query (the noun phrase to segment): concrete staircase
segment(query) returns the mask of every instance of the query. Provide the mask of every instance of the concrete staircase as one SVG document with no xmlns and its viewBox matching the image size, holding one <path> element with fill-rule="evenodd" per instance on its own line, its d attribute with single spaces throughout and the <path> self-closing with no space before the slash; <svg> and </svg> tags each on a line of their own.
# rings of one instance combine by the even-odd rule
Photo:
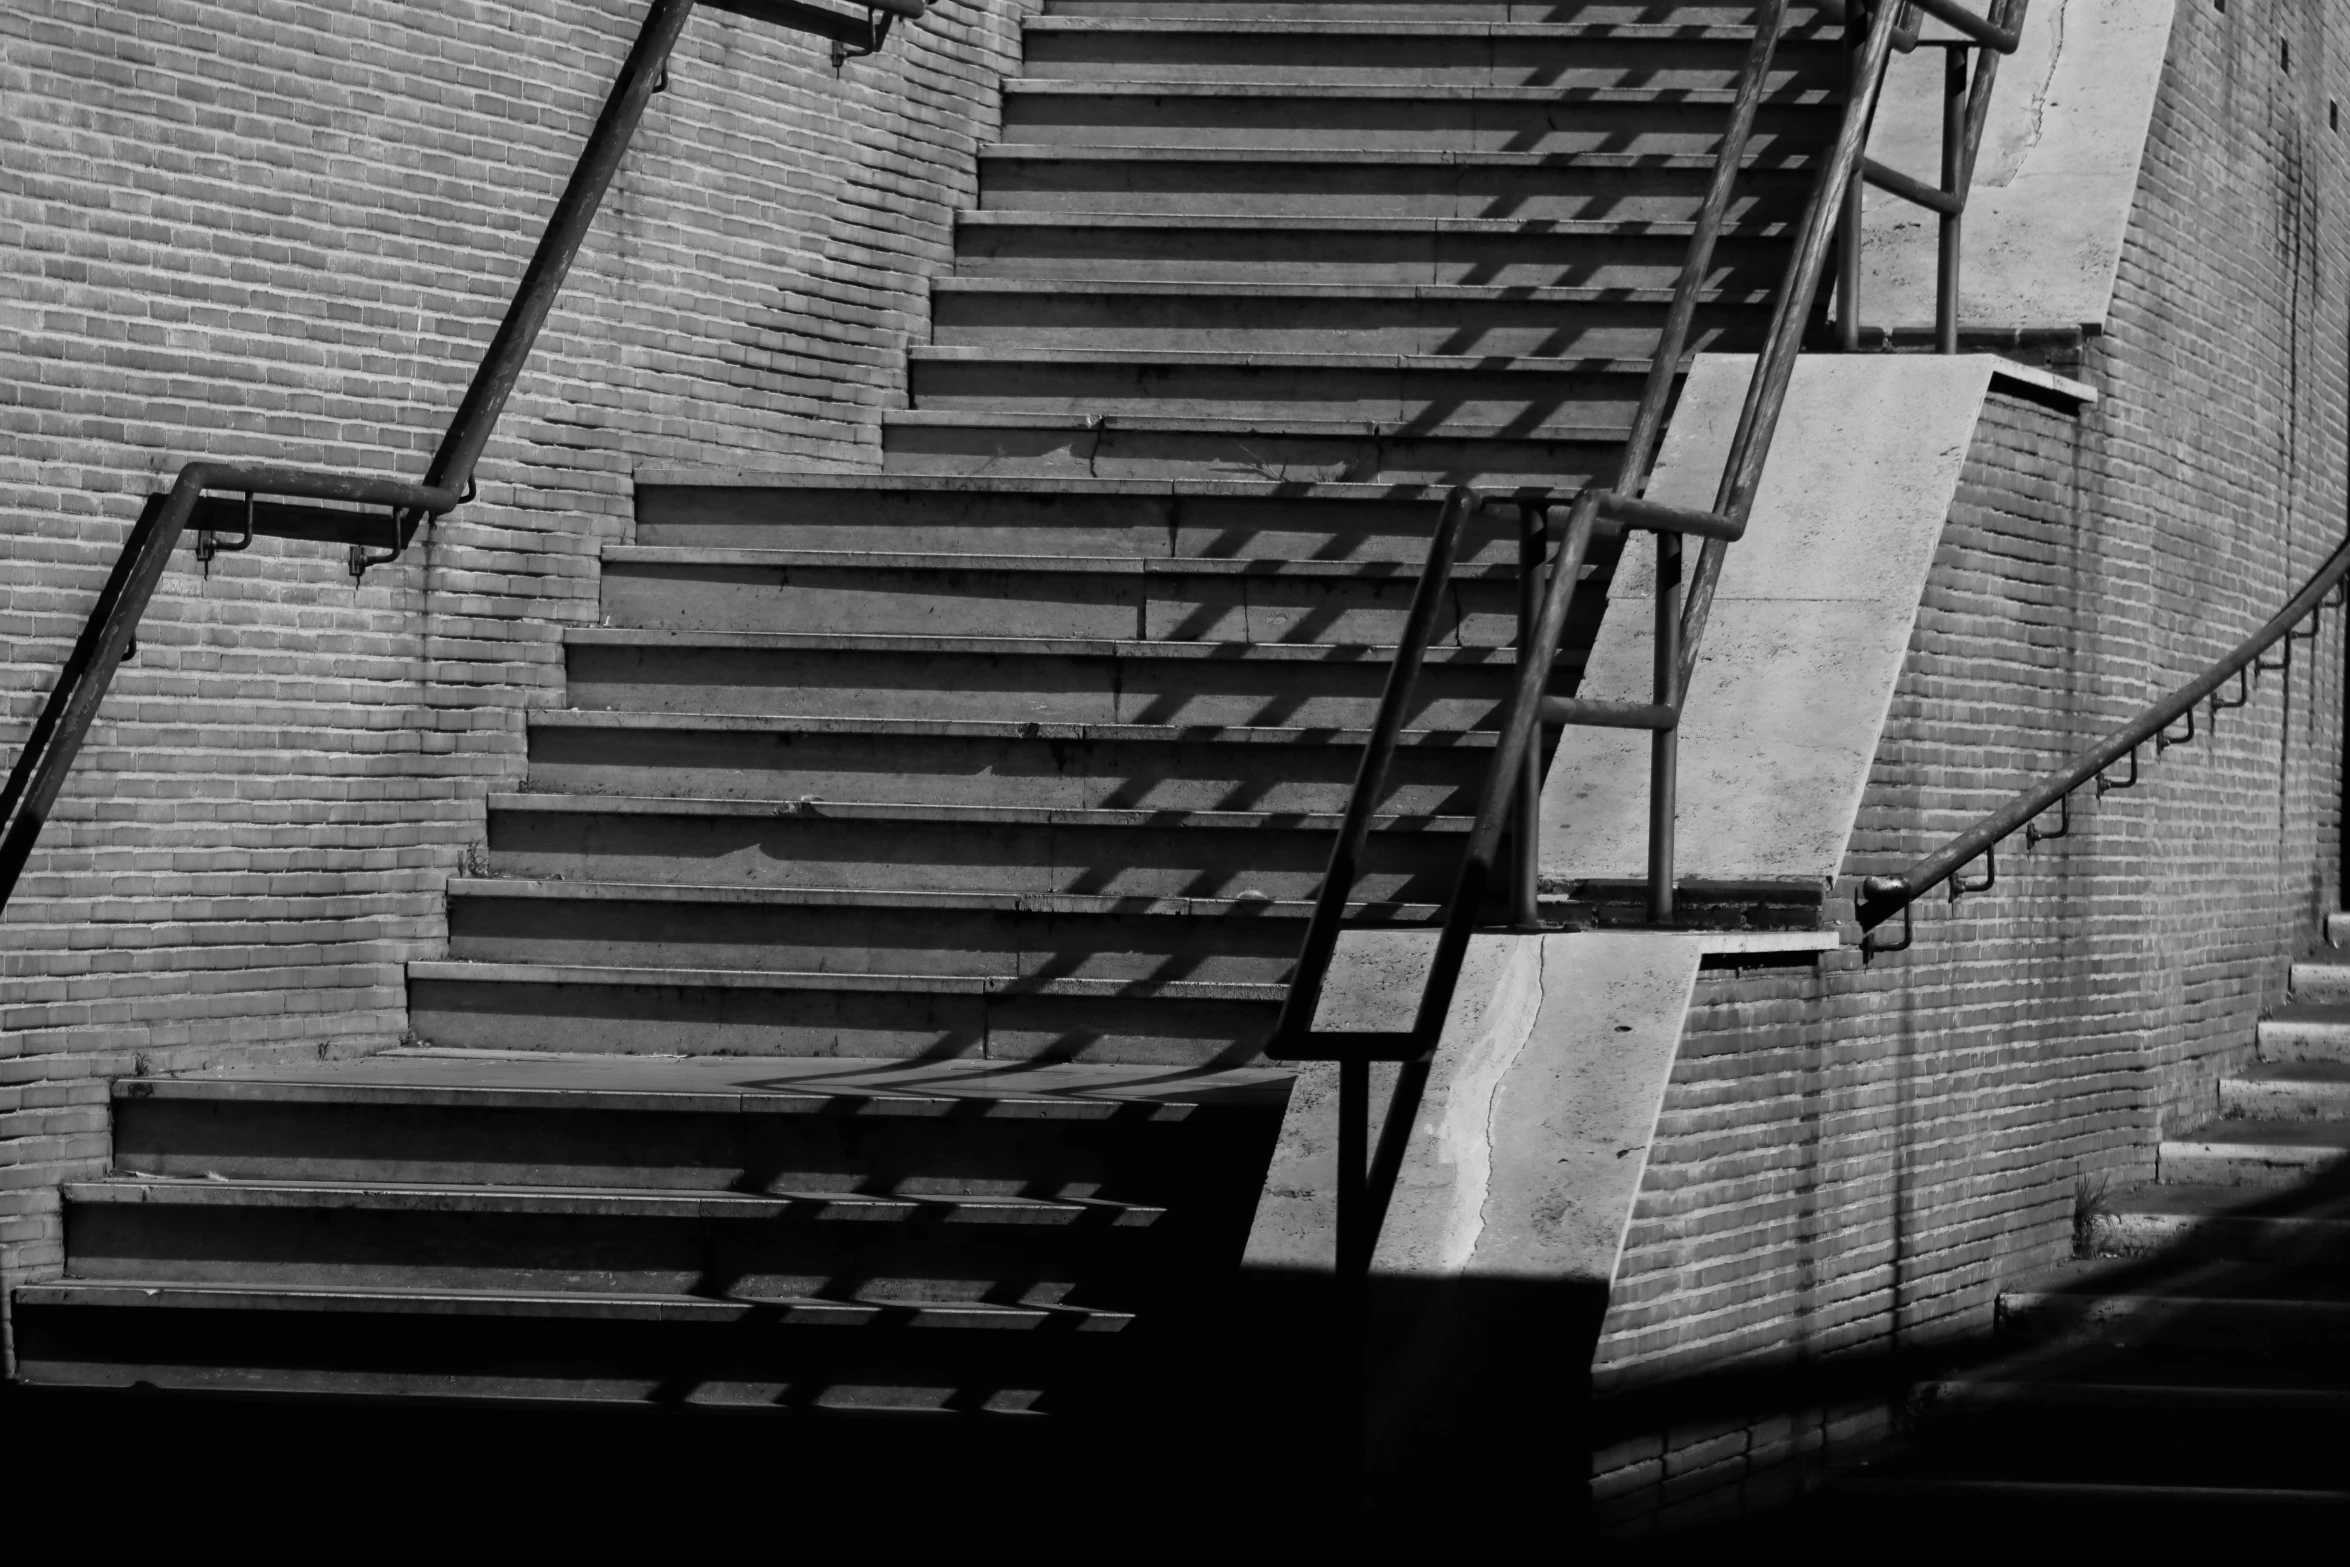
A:
<svg viewBox="0 0 2350 1567">
<path fill-rule="evenodd" d="M 1221 1292 L 1236 1268 L 1290 1079 L 1258 1064 L 1446 482 L 1568 493 L 1613 473 L 1748 38 L 1741 4 L 1060 3 L 1034 21 L 979 187 L 874 475 L 642 473 L 634 543 L 605 552 L 602 624 L 566 638 L 570 707 L 531 716 L 524 788 L 490 798 L 482 872 L 450 884 L 448 955 L 409 966 L 415 1049 L 313 1069 L 122 1083 L 113 1175 L 68 1188 L 66 1274 L 16 1297 L 18 1370 L 35 1386 L 778 1408 L 1007 1426 L 1041 1418 L 1179 1424 Z M 1519 590 L 1516 507 L 1478 520 L 1374 832 L 1359 919 L 1425 924 L 1447 892 L 1511 664 Z M 1735 349 L 1758 337 L 1818 144 L 1834 130 L 1836 33 L 1800 13 L 1700 318 L 1700 344 Z M 1569 647 L 1587 646 L 1604 595 L 1589 593 Z"/>
<path fill-rule="evenodd" d="M 2294 1003 L 2260 1024 L 2258 1064 L 2218 1084 L 2218 1116 L 2160 1144 L 2157 1180 L 2109 1198 L 2084 1192 L 2077 1259 L 2011 1283 L 1996 1302 L 2002 1358 L 1972 1373 L 1924 1387 L 1909 1448 L 1872 1466 L 1857 1495 L 1873 1507 L 1945 1509 L 1963 1528 L 1997 1536 L 2022 1525 L 2074 1528 L 2107 1538 L 2208 1529 L 2233 1538 L 2254 1519 L 2263 1542 L 2323 1539 L 2331 1550 L 2350 1515 L 2350 1473 L 2342 1434 L 2350 1415 L 2350 1008 L 2350 961 L 2330 955 L 2293 966 Z M 2334 915 L 2331 936 L 2350 940 L 2350 916 Z"/>
</svg>

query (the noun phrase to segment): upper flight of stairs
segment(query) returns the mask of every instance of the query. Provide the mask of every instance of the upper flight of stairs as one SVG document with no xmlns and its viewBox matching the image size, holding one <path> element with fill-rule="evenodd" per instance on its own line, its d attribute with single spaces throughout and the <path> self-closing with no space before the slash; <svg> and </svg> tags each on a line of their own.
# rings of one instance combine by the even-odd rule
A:
<svg viewBox="0 0 2350 1567">
<path fill-rule="evenodd" d="M 1289 1079 L 1258 1064 L 1448 482 L 1565 496 L 1613 476 L 1749 36 L 1738 4 L 1057 4 L 1035 20 L 932 315 L 873 475 L 640 473 L 634 541 L 604 552 L 602 624 L 565 637 L 569 706 L 530 716 L 526 777 L 490 801 L 479 871 L 451 882 L 447 955 L 409 966 L 413 1048 L 360 1063 L 121 1085 L 114 1174 L 66 1192 L 66 1275 L 17 1298 L 19 1372 L 33 1384 L 634 1403 L 712 1402 L 992 1421 L 1060 1414 L 1179 1423 L 1215 1304 L 1236 1267 Z M 1473 521 L 1372 835 L 1357 919 L 1425 924 L 1448 893 L 1514 661 L 1521 522 L 1506 504 Z M 1837 33 L 1799 9 L 1691 346 L 1738 349 L 1758 339 L 1818 147 L 1833 130 Z M 1605 593 L 1580 594 L 1555 689 L 1571 692 Z"/>
<path fill-rule="evenodd" d="M 2062 1526 L 2104 1538 L 2170 1537 L 2186 1529 L 2336 1547 L 2350 1512 L 2350 1474 L 2342 1434 L 2350 1409 L 2350 1012 L 2350 963 L 2330 955 L 2293 965 L 2294 1002 L 2260 1024 L 2257 1064 L 2218 1083 L 2217 1115 L 2160 1143 L 2157 1181 L 2110 1197 L 2084 1193 L 2078 1259 L 2009 1284 L 1996 1303 L 2004 1357 L 1987 1368 L 1922 1389 L 1917 1427 L 1906 1450 L 1871 1466 L 1855 1496 L 1914 1522 L 1926 1511 L 1992 1538 Z M 2334 915 L 2334 940 L 2350 939 L 2350 916 Z"/>
</svg>

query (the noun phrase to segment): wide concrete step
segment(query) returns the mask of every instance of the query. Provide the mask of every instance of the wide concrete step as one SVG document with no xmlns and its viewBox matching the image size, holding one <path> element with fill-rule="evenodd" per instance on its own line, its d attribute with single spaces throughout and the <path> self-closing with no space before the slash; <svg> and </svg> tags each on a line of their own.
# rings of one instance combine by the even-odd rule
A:
<svg viewBox="0 0 2350 1567">
<path fill-rule="evenodd" d="M 988 475 L 1050 480 L 1076 477 L 1179 482 L 1246 478 L 1299 485 L 1388 483 L 1403 486 L 1466 484 L 1570 493 L 1591 482 L 1611 482 L 1620 467 L 1625 431 L 1615 427 L 1527 434 L 1504 424 L 1478 425 L 1457 421 L 1430 431 L 1408 421 L 1270 419 L 910 410 L 883 414 L 884 464 L 891 475 L 954 478 Z"/>
<path fill-rule="evenodd" d="M 1423 561 L 1446 495 L 1442 487 L 1222 481 L 914 476 L 643 469 L 635 476 L 636 545 L 932 552 L 940 554 L 1407 562 L 1416 569 Z M 1505 494 L 1478 508 L 1464 523 L 1459 558 L 1463 563 L 1516 563 L 1520 508 Z"/>
<path fill-rule="evenodd" d="M 2212 1256 L 2236 1259 L 2331 1252 L 2350 1256 L 2350 1198 L 2313 1199 L 2296 1189 L 2247 1189 L 2241 1186 L 2150 1183 L 2112 1197 L 2089 1217 L 2085 1239 L 2093 1254 L 2118 1257 Z"/>
<path fill-rule="evenodd" d="M 530 879 L 770 887 L 1094 894 L 1122 896 L 1311 899 L 1320 885 L 1339 818 L 1329 813 L 883 805 L 813 800 L 781 806 L 726 800 L 501 793 L 488 800 L 487 853 L 492 874 Z M 1441 902 L 1457 877 L 1468 817 L 1376 818 L 1357 896 L 1372 902 Z"/>
<path fill-rule="evenodd" d="M 1027 77 L 1004 82 L 1003 142 L 1194 147 L 1238 146 L 1375 150 L 1424 148 L 1531 153 L 1603 152 L 1644 156 L 1712 156 L 1717 150 L 1736 96 L 1730 89 L 1671 89 L 1381 82 L 1086 81 Z M 1765 157 L 1790 149 L 1811 150 L 1833 139 L 1843 110 L 1838 93 L 1824 86 L 1793 86 L 1771 95 L 1759 109 L 1749 150 Z"/>
<path fill-rule="evenodd" d="M 932 283 L 933 340 L 941 346 L 1013 349 L 1122 347 L 1140 352 L 1299 353 L 1493 356 L 1503 358 L 1647 358 L 1654 354 L 1672 295 L 1668 290 L 1515 288 L 1456 285 L 1288 285 L 1264 283 L 1148 283 L 1019 278 L 941 278 Z M 1761 290 L 1734 294 L 1712 291 L 1703 296 L 1687 344 L 1689 352 L 1732 351 L 1754 347 L 1767 327 L 1772 300 Z"/>
<path fill-rule="evenodd" d="M 2267 1062 L 2350 1062 L 2350 1004 L 2296 1002 L 2279 1010 L 2258 1024 L 2259 1053 Z"/>
<path fill-rule="evenodd" d="M 1421 573 L 1399 562 L 895 554 L 883 551 L 734 550 L 704 547 L 608 546 L 603 553 L 602 602 L 607 624 L 685 631 L 1064 637 L 1173 641 L 1392 645 L 1399 636 Z M 1456 569 L 1434 638 L 1445 644 L 1498 647 L 1514 642 L 1518 630 L 1516 568 L 1489 564 Z"/>
<path fill-rule="evenodd" d="M 1256 1068 L 1182 1073 L 1076 1063 L 907 1062 L 437 1051 L 406 1048 L 356 1060 L 233 1073 L 122 1080 L 115 1085 L 115 1165 L 120 1172 L 204 1180 L 590 1188 L 731 1194 L 853 1193 L 862 1198 L 1004 1198 L 1125 1203 L 1175 1210 L 1185 1224 L 1231 1210 L 1244 1233 L 1288 1093 L 1291 1073 Z"/>
<path fill-rule="evenodd" d="M 62 1196 L 74 1280 L 303 1288 L 375 1288 L 939 1305 L 978 1303 L 1138 1310 L 1196 1304 L 1191 1244 L 1162 1206 L 1009 1197 L 902 1197 L 845 1193 L 739 1194 L 591 1188 L 222 1181 L 180 1178 L 122 1177 L 67 1185 Z"/>
<path fill-rule="evenodd" d="M 726 1300 L 687 1295 L 602 1295 L 408 1289 L 342 1289 L 69 1280 L 19 1289 L 15 1317 L 19 1374 L 28 1384 L 335 1397 L 405 1397 L 774 1406 L 804 1410 L 1037 1413 L 1132 1401 L 1115 1386 L 1131 1315 L 1074 1308 L 957 1303 L 919 1306 L 798 1299 Z"/>
<path fill-rule="evenodd" d="M 2293 963 L 2290 972 L 2292 995 L 2296 1002 L 2317 1005 L 2350 1006 L 2350 963 L 2326 955 Z M 2329 916 L 2329 931 L 2341 915 Z"/>
<path fill-rule="evenodd" d="M 980 153 L 980 208 L 988 211 L 1174 213 L 1289 216 L 1313 215 L 1536 220 L 1694 221 L 1708 194 L 1716 165 L 1713 157 L 1600 153 L 1253 147 L 1186 148 L 1002 143 Z M 1735 226 L 1793 219 L 1801 213 L 1816 180 L 1815 158 L 1783 150 L 1766 161 L 1748 161 L 1725 216 Z"/>
<path fill-rule="evenodd" d="M 2064 1263 L 2021 1280 L 1997 1296 L 1996 1321 L 2000 1333 L 2017 1341 L 2047 1340 L 2112 1349 L 2153 1347 L 2189 1355 L 2220 1355 L 2245 1362 L 2323 1361 L 2328 1383 L 2349 1363 L 2350 1299 L 2308 1293 L 2300 1280 L 2268 1280 L 2275 1293 L 2262 1293 L 2262 1276 L 2210 1272 L 2198 1277 L 2102 1284 L 2101 1275 L 2114 1271 L 2110 1259 Z"/>
<path fill-rule="evenodd" d="M 1305 216 L 971 210 L 956 216 L 956 276 L 1094 281 L 1524 287 L 1669 291 L 1676 286 L 1686 259 L 1692 224 L 1679 221 L 1619 222 L 1599 218 L 1526 222 L 1508 218 Z M 1749 293 L 1773 290 L 1784 267 L 1790 224 L 1761 222 L 1724 228 L 1702 285 L 1712 290 Z"/>
<path fill-rule="evenodd" d="M 2219 1119 L 2159 1144 L 2158 1166 L 2163 1182 L 2223 1186 L 2274 1186 L 2294 1184 L 2342 1162 L 2350 1153 L 2350 1122 L 2264 1119 Z"/>
<path fill-rule="evenodd" d="M 1030 80 L 1103 81 L 1124 85 L 1193 82 L 1249 84 L 1351 82 L 1634 89 L 1655 92 L 1733 89 L 1740 81 L 1754 35 L 1751 27 L 1701 28 L 1481 20 L 1353 20 L 1046 16 L 1023 23 L 1023 73 Z M 1842 84 L 1839 40 L 1807 31 L 1783 37 L 1772 62 L 1771 88 L 1834 90 Z"/>
<path fill-rule="evenodd" d="M 1070 724 L 1008 721 L 555 711 L 529 720 L 527 788 L 538 791 L 788 802 L 810 800 L 1086 809 L 1343 812 L 1351 799 L 1367 730 L 1199 725 Z M 1473 814 L 1491 751 L 1491 733 L 1417 729 L 1401 736 L 1375 808 L 1394 813 Z"/>
<path fill-rule="evenodd" d="M 2332 1120 L 2350 1123 L 2350 1061 L 2267 1062 L 2219 1082 L 2219 1099 L 2223 1116 L 2273 1120 Z"/>
<path fill-rule="evenodd" d="M 581 628 L 565 635 L 567 694 L 576 709 L 664 713 L 743 713 L 1071 723 L 1367 727 L 1372 722 L 1389 674 L 1393 649 L 1358 645 L 1179 642 L 1067 638 L 884 636 L 672 631 L 643 628 Z M 1469 729 L 1495 726 L 1516 667 L 1512 648 L 1431 648 L 1415 683 L 1407 723 L 1420 728 Z M 1581 654 L 1570 651 L 1558 673 L 1562 690 L 1580 672 Z"/>
<path fill-rule="evenodd" d="M 1312 905 L 1299 900 L 1122 898 L 1073 894 L 996 894 L 550 882 L 468 877 L 453 879 L 449 889 L 449 956 L 464 961 L 642 968 L 774 970 L 821 973 L 1281 983 L 1289 976 Z M 1426 923 L 1438 912 L 1434 904 L 1357 905 L 1349 919 L 1382 924 Z"/>
<path fill-rule="evenodd" d="M 978 410 L 1115 417 L 1124 414 L 1408 422 L 1423 430 L 1506 424 L 1530 434 L 1629 426 L 1649 370 L 1648 360 L 1529 357 L 1060 349 L 920 346 L 909 351 L 909 393 L 916 407 L 933 411 Z"/>
<path fill-rule="evenodd" d="M 1069 1060 L 1191 1068 L 1247 1064 L 1258 1059 L 1288 988 L 1278 983 L 996 975 L 843 973 L 421 961 L 408 964 L 409 1017 L 416 1038 L 440 1048 L 973 1061 Z"/>
<path fill-rule="evenodd" d="M 1045 14 L 1056 17 L 1102 17 L 1232 19 L 1289 18 L 1303 21 L 1572 23 L 1589 28 L 1752 28 L 1757 18 L 1753 0 L 1048 0 Z M 1839 36 L 1837 12 L 1810 5 L 1790 5 L 1787 30 Z"/>
</svg>

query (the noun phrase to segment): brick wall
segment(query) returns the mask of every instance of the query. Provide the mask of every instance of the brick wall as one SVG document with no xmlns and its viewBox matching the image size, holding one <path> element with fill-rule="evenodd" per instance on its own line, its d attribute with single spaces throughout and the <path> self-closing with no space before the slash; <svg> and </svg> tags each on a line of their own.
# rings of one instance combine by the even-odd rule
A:
<svg viewBox="0 0 2350 1567">
<path fill-rule="evenodd" d="M 482 837 L 482 795 L 519 775 L 522 710 L 560 700 L 560 630 L 595 617 L 594 551 L 626 529 L 633 469 L 651 463 L 848 468 L 878 465 L 877 413 L 902 396 L 902 343 L 923 324 L 925 278 L 942 267 L 1030 0 L 945 0 L 881 54 L 834 71 L 821 42 L 707 13 L 694 18 L 480 471 L 481 495 L 356 589 L 330 551 L 265 539 L 202 576 L 181 550 L 0 932 L 0 1289 L 57 1261 L 56 1182 L 104 1163 L 106 1080 L 117 1074 L 373 1048 L 403 1031 L 402 963 L 443 941 L 441 883 Z M 143 498 L 193 458 L 246 459 L 420 476 L 642 18 L 640 0 L 7 0 L 0 14 L 0 751 L 13 756 Z"/>
<path fill-rule="evenodd" d="M 2136 789 L 2076 799 L 2071 836 L 2031 848 L 2011 839 L 1989 894 L 1920 902 L 1913 949 L 1863 965 L 1849 949 L 1813 969 L 1703 974 L 1595 1370 L 1611 1439 L 1594 1462 L 1601 1516 L 1624 1531 L 1770 1499 L 1839 1447 L 1881 1434 L 1901 1384 L 1899 1356 L 1983 1327 L 1996 1281 L 2068 1254 L 2077 1183 L 2150 1178 L 2155 1140 L 2215 1113 L 2215 1078 L 2250 1059 L 2257 1021 L 2337 903 L 2344 615 L 2330 614 L 2320 638 L 2189 748 L 2146 754 Z M 2204 666 L 2274 612 L 2341 539 L 2346 498 L 2345 146 L 2328 106 L 2350 92 L 2350 15 L 2316 0 L 2182 0 L 2106 336 L 2089 341 L 2079 374 L 2104 397 L 2077 419 L 1995 395 L 1978 434 L 1921 610 L 1840 893 L 1933 847 Z"/>
</svg>

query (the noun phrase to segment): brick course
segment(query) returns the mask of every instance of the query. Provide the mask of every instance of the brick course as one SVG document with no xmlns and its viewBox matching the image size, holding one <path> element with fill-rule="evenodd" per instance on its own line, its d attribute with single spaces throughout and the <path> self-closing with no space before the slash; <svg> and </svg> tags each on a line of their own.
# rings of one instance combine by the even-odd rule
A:
<svg viewBox="0 0 2350 1567">
<path fill-rule="evenodd" d="M 2321 637 L 2185 749 L 2145 750 L 2137 788 L 2076 798 L 2069 838 L 2002 847 L 1995 890 L 1953 904 L 1938 892 L 1918 904 L 1914 948 L 1864 965 L 1849 947 L 1817 969 L 1702 974 L 1594 1374 L 1619 1413 L 1593 1471 L 1602 1518 L 1628 1532 L 1763 1501 L 1890 1421 L 1900 1392 L 1893 1376 L 1840 1411 L 1778 1408 L 1759 1368 L 1797 1362 L 1866 1383 L 1872 1358 L 1983 1328 L 1998 1281 L 2069 1254 L 2077 1181 L 2123 1185 L 2152 1176 L 2155 1140 L 2216 1115 L 2216 1078 L 2250 1061 L 2258 1017 L 2285 998 L 2286 969 L 2337 905 L 2344 615 L 2328 614 Z M 2278 608 L 2342 538 L 2345 492 L 2344 146 L 2327 124 L 2350 36 L 2337 7 L 2187 0 L 2173 34 L 2106 336 L 2090 339 L 2079 374 L 2104 396 L 2077 419 L 1996 395 L 1978 432 L 1921 610 L 1838 895 L 1929 850 L 2201 670 Z M 2291 36 L 2294 71 L 2280 69 L 2279 33 Z"/>
<path fill-rule="evenodd" d="M 633 469 L 652 463 L 847 470 L 878 466 L 878 412 L 902 400 L 903 345 L 924 323 L 926 278 L 943 268 L 1030 0 L 943 0 L 880 55 L 833 70 L 822 42 L 706 12 L 693 19 L 480 470 L 481 495 L 356 589 L 328 550 L 268 539 L 202 573 L 183 549 L 160 591 L 0 931 L 0 1289 L 57 1263 L 56 1182 L 104 1165 L 106 1080 L 124 1073 L 370 1050 L 404 1029 L 403 962 L 441 949 L 443 882 L 482 838 L 482 796 L 519 778 L 524 711 L 561 700 L 560 632 L 597 616 L 595 552 L 627 531 Z M 188 460 L 239 459 L 420 476 L 642 18 L 640 0 L 262 0 L 10 1 L 0 12 L 0 395 L 0 753 L 14 755 L 142 501 Z"/>
</svg>

